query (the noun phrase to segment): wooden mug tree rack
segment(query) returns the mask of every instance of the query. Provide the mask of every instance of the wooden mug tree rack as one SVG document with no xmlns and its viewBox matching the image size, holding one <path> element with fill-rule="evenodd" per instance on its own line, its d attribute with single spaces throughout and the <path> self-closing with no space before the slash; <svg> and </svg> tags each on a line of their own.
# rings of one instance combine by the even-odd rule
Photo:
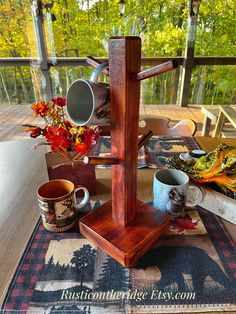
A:
<svg viewBox="0 0 236 314">
<path fill-rule="evenodd" d="M 114 37 L 109 40 L 109 72 L 106 70 L 105 74 L 110 76 L 110 100 L 111 122 L 111 157 L 120 162 L 112 166 L 112 200 L 107 202 L 92 212 L 80 219 L 80 230 L 83 235 L 109 255 L 125 267 L 134 267 L 140 257 L 164 234 L 169 230 L 169 216 L 137 199 L 137 173 L 138 139 L 139 106 L 140 92 L 140 80 L 171 70 L 178 65 L 171 61 L 142 72 L 140 72 L 141 58 L 141 39 L 138 37 Z M 87 62 L 91 65 L 96 66 L 100 63 L 89 56 Z"/>
</svg>

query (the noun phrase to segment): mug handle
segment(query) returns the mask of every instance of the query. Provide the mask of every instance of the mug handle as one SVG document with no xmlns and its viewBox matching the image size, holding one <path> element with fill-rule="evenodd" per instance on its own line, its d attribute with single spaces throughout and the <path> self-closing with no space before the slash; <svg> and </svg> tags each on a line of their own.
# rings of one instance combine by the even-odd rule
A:
<svg viewBox="0 0 236 314">
<path fill-rule="evenodd" d="M 185 205 L 188 207 L 193 207 L 200 204 L 202 200 L 203 197 L 202 190 L 198 187 L 194 185 L 189 185 L 189 187 L 187 195 L 187 199 Z"/>
<path fill-rule="evenodd" d="M 90 79 L 90 81 L 97 83 L 98 83 L 98 77 L 100 73 L 103 69 L 108 67 L 109 65 L 109 63 L 107 62 L 105 63 L 103 63 L 96 67 L 94 71 L 92 73 Z"/>
<path fill-rule="evenodd" d="M 86 205 L 86 204 L 89 200 L 89 193 L 87 189 L 88 188 L 83 187 L 85 186 L 79 185 L 75 188 L 75 193 L 80 190 L 83 190 L 84 192 L 84 197 L 82 201 L 78 204 L 77 204 L 76 208 L 77 206 L 77 209 L 79 209 Z"/>
</svg>

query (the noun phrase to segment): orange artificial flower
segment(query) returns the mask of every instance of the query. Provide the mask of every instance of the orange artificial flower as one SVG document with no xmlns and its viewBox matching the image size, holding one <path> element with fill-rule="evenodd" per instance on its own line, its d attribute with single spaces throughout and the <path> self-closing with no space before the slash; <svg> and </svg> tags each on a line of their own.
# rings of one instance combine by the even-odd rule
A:
<svg viewBox="0 0 236 314">
<path fill-rule="evenodd" d="M 74 142 L 72 145 L 72 146 L 77 153 L 79 153 L 79 152 L 83 155 L 85 155 L 88 149 L 87 144 L 85 143 L 78 143 Z"/>
<path fill-rule="evenodd" d="M 44 136 L 46 137 L 53 151 L 63 149 L 69 149 L 70 145 L 70 142 L 68 136 L 69 136 L 69 132 L 65 129 L 61 127 L 56 127 L 50 126 L 46 128 L 46 131 Z"/>
<path fill-rule="evenodd" d="M 96 127 L 92 127 L 83 126 L 85 127 L 80 127 L 75 135 L 75 140 L 72 145 L 73 149 L 77 152 L 79 152 L 83 155 L 85 155 L 90 148 L 95 144 L 96 144 L 96 139 L 98 138 L 99 134 L 99 129 Z"/>
<path fill-rule="evenodd" d="M 34 115 L 36 116 L 40 115 L 42 117 L 46 116 L 48 112 L 50 109 L 50 108 L 45 101 L 43 102 L 38 102 L 37 104 L 33 104 L 31 108 L 33 108 L 31 109 L 35 112 Z"/>
</svg>

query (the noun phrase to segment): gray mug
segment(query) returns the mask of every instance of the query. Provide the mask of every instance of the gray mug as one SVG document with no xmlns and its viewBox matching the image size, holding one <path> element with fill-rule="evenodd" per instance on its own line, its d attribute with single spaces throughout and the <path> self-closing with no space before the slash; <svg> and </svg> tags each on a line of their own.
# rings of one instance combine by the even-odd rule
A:
<svg viewBox="0 0 236 314">
<path fill-rule="evenodd" d="M 87 124 L 92 125 L 110 125 L 110 112 L 109 89 L 109 84 L 98 82 L 98 78 L 99 74 L 104 68 L 108 67 L 108 63 L 103 63 L 96 68 L 91 75 L 90 80 L 78 79 L 73 82 L 70 86 L 67 93 L 67 111 L 68 115 L 73 122 L 78 125 L 82 126 Z"/>
</svg>

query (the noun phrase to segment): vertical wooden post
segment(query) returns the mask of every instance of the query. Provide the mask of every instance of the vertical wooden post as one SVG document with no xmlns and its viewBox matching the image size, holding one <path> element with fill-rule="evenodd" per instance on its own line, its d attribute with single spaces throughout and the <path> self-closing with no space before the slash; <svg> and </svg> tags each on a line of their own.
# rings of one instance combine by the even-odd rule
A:
<svg viewBox="0 0 236 314">
<path fill-rule="evenodd" d="M 181 107 L 185 107 L 188 105 L 190 85 L 191 83 L 191 78 L 192 72 L 194 65 L 194 50 L 196 37 L 197 25 L 198 14 L 200 2 L 200 0 L 190 0 L 189 7 L 189 15 L 188 22 L 187 35 L 185 53 L 185 59 L 184 59 L 182 72 L 181 79 L 179 96 L 178 103 Z"/>
<path fill-rule="evenodd" d="M 136 162 L 138 153 L 138 130 L 139 112 L 140 90 L 140 83 L 131 78 L 140 71 L 141 55 L 141 41 L 139 37 L 116 37 L 109 40 L 109 51 L 111 52 L 109 56 L 110 95 L 111 104 L 111 119 L 112 123 L 111 128 L 112 148 L 111 155 L 123 161 L 118 165 L 112 166 L 112 213 L 114 221 L 126 226 L 134 219 L 136 210 L 137 168 Z"/>
</svg>

